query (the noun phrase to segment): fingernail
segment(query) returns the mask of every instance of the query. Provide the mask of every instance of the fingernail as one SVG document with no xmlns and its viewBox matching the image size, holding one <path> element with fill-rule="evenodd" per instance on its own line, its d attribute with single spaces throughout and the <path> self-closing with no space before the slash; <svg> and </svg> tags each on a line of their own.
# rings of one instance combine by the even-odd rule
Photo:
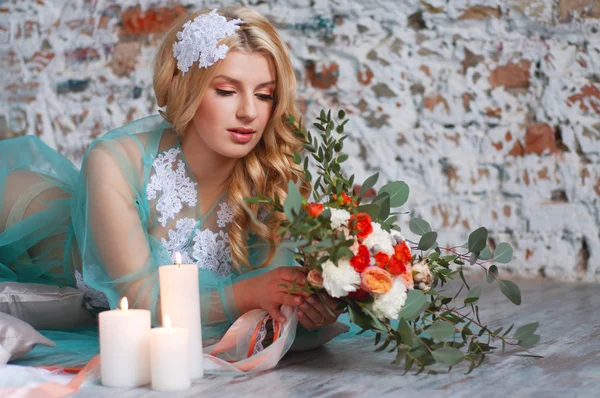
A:
<svg viewBox="0 0 600 398">
<path fill-rule="evenodd" d="M 302 298 L 299 297 L 295 299 L 295 303 L 298 304 L 302 304 Z"/>
<path fill-rule="evenodd" d="M 297 314 L 298 317 L 303 317 L 304 315 L 302 311 L 298 311 Z"/>
<path fill-rule="evenodd" d="M 286 322 L 286 318 L 284 317 L 280 317 L 279 320 L 280 323 L 284 323 Z"/>
</svg>

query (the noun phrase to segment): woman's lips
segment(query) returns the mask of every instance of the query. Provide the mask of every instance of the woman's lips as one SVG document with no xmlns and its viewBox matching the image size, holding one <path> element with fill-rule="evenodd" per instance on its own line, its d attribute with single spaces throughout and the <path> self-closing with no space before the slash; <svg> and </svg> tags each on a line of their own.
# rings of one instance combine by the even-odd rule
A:
<svg viewBox="0 0 600 398">
<path fill-rule="evenodd" d="M 228 129 L 231 135 L 235 142 L 242 143 L 242 144 L 247 143 L 251 141 L 255 131 L 251 129 L 240 128 L 236 128 L 234 129 Z"/>
</svg>

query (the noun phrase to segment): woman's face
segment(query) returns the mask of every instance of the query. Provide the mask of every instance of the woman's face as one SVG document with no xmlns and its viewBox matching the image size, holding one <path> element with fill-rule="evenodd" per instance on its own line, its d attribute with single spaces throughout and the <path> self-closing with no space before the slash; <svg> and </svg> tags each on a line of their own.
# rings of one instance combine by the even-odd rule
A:
<svg viewBox="0 0 600 398">
<path fill-rule="evenodd" d="M 238 159 L 247 155 L 257 144 L 260 140 L 271 115 L 273 106 L 273 94 L 275 90 L 275 76 L 266 57 L 258 54 L 230 51 L 222 62 L 216 75 L 210 83 L 197 110 L 187 134 L 197 134 L 204 145 L 212 151 L 225 157 Z"/>
</svg>

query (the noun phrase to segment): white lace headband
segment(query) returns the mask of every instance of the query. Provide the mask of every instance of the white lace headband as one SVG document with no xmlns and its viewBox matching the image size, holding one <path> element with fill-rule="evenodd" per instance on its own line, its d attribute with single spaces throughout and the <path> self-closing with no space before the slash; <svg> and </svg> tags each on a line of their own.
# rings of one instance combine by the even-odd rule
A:
<svg viewBox="0 0 600 398">
<path fill-rule="evenodd" d="M 239 28 L 239 25 L 244 23 L 241 19 L 236 19 L 228 21 L 225 17 L 218 14 L 216 8 L 209 13 L 197 16 L 194 20 L 186 22 L 183 26 L 183 30 L 177 33 L 177 40 L 173 45 L 173 54 L 177 61 L 177 68 L 184 74 L 187 72 L 194 62 L 198 61 L 200 68 L 207 68 L 215 63 L 219 60 L 225 58 L 229 48 L 226 44 L 218 46 L 218 41 L 225 37 L 233 35 Z"/>
</svg>

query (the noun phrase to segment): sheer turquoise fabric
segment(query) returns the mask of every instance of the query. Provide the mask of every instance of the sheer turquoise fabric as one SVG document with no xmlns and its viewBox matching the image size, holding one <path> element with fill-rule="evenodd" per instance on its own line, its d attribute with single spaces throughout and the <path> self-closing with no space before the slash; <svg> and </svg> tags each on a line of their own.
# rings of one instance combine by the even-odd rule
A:
<svg viewBox="0 0 600 398">
<path fill-rule="evenodd" d="M 111 131 L 91 144 L 79 170 L 67 159 L 33 135 L 0 142 L 0 185 L 2 202 L 0 210 L 0 280 L 78 287 L 88 293 L 90 308 L 97 313 L 106 307 L 117 308 L 122 297 L 127 296 L 131 307 L 151 309 L 156 325 L 160 309 L 158 267 L 173 263 L 173 254 L 180 251 L 186 263 L 198 263 L 203 339 L 219 338 L 239 316 L 233 285 L 239 281 L 257 276 L 278 266 L 294 266 L 295 261 L 291 252 L 279 249 L 269 266 L 241 274 L 232 268 L 226 231 L 231 220 L 224 193 L 213 203 L 201 203 L 194 177 L 183 155 L 178 137 L 163 118 L 157 115 L 143 118 Z M 19 363 L 32 365 L 80 366 L 98 352 L 97 329 L 92 328 L 67 331 L 41 331 L 49 338 L 60 343 L 56 348 L 37 347 Z M 266 257 L 269 247 L 252 235 L 248 235 L 249 263 L 258 267 Z M 309 332 L 299 327 L 300 339 L 319 339 L 319 332 Z"/>
<path fill-rule="evenodd" d="M 0 236 L 0 280 L 76 286 L 76 273 L 81 272 L 86 286 L 106 296 L 109 308 L 116 308 L 123 296 L 128 296 L 130 307 L 152 309 L 154 322 L 159 305 L 158 266 L 174 263 L 172 257 L 175 251 L 181 251 L 185 259 L 198 263 L 204 339 L 220 337 L 239 316 L 232 285 L 241 280 L 261 274 L 277 266 L 294 265 L 293 255 L 285 250 L 278 251 L 270 267 L 257 269 L 241 275 L 229 263 L 226 229 L 228 220 L 224 194 L 212 206 L 203 206 L 196 192 L 194 178 L 183 157 L 178 136 L 158 114 L 138 120 L 111 131 L 91 144 L 83 161 L 80 171 L 67 159 L 33 135 L 0 142 L 2 205 L 2 232 Z M 268 252 L 268 247 L 249 234 L 250 265 L 260 265 Z M 17 208 L 25 208 L 21 215 L 14 217 Z M 36 184 L 41 184 L 39 189 L 30 190 Z"/>
</svg>

